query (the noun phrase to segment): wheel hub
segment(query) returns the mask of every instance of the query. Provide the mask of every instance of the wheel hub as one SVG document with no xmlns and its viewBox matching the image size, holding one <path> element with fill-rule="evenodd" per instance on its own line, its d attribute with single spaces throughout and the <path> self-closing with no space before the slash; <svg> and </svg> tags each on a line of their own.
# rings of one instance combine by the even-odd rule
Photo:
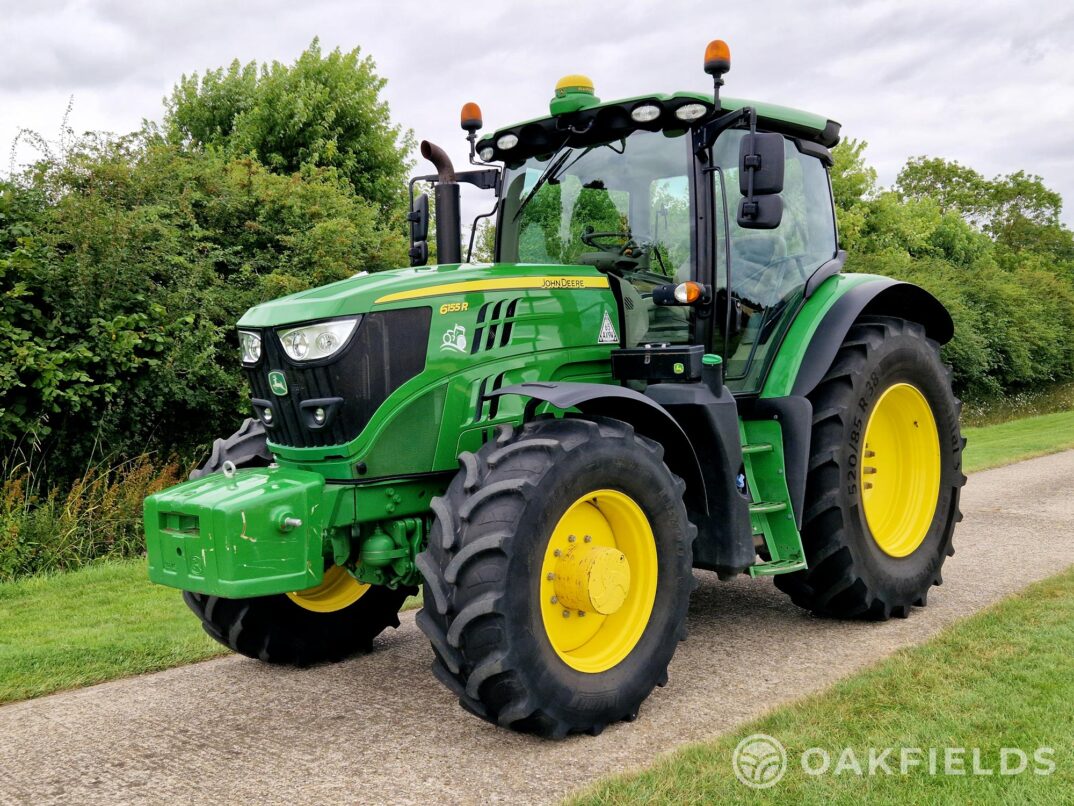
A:
<svg viewBox="0 0 1074 806">
<path fill-rule="evenodd" d="M 610 615 L 618 611 L 627 599 L 630 587 L 630 567 L 625 555 L 617 549 L 590 544 L 573 547 L 559 558 L 554 571 L 554 586 L 560 605 L 573 610 Z"/>
<path fill-rule="evenodd" d="M 862 503 L 869 530 L 880 549 L 890 556 L 899 558 L 909 556 L 921 545 L 929 531 L 938 503 L 941 469 L 938 431 L 934 415 L 925 397 L 916 387 L 906 383 L 896 383 L 883 392 L 876 402 L 865 429 L 860 478 Z"/>
<path fill-rule="evenodd" d="M 617 490 L 602 489 L 585 495 L 569 506 L 551 533 L 540 569 L 540 616 L 549 644 L 561 660 L 575 670 L 596 674 L 612 668 L 625 659 L 641 640 L 652 613 L 657 591 L 658 561 L 653 530 L 644 511 L 633 498 Z"/>
</svg>

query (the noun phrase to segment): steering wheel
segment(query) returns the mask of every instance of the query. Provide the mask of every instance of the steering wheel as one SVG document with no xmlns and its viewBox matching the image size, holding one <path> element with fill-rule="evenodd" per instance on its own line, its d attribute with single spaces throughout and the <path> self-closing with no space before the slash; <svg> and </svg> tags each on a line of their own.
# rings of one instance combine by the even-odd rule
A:
<svg viewBox="0 0 1074 806">
<path fill-rule="evenodd" d="M 611 231 L 595 232 L 586 231 L 581 234 L 580 239 L 584 244 L 604 252 L 614 252 L 621 256 L 632 258 L 640 258 L 648 251 L 650 244 L 636 240 L 629 231 L 625 232 L 615 232 Z"/>
</svg>

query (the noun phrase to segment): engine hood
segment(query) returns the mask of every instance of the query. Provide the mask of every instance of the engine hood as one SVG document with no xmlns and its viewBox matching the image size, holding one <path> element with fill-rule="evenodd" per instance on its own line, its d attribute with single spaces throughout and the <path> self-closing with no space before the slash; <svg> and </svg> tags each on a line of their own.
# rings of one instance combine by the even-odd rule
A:
<svg viewBox="0 0 1074 806">
<path fill-rule="evenodd" d="M 443 297 L 458 298 L 468 293 L 520 289 L 608 288 L 608 279 L 591 266 L 574 266 L 506 263 L 492 264 L 463 264 L 424 266 L 357 275 L 351 278 L 270 301 L 249 309 L 238 322 L 239 327 L 272 327 L 301 322 L 320 320 L 395 308 L 443 303 Z"/>
</svg>

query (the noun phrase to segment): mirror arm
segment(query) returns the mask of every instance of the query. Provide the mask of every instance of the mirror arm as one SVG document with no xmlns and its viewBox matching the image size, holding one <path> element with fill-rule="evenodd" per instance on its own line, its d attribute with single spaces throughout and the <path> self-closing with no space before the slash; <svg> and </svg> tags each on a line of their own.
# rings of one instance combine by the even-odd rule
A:
<svg viewBox="0 0 1074 806">
<path fill-rule="evenodd" d="M 735 111 L 729 112 L 709 121 L 700 127 L 700 136 L 697 141 L 697 146 L 694 153 L 700 155 L 711 146 L 722 132 L 743 121 L 749 120 L 751 127 L 751 131 L 755 130 L 756 124 L 756 111 L 751 107 L 744 107 Z"/>
<path fill-rule="evenodd" d="M 500 172 L 499 168 L 494 167 L 480 170 L 465 171 L 456 173 L 456 181 L 472 184 L 482 190 L 494 190 L 497 188 L 500 176 Z"/>
</svg>

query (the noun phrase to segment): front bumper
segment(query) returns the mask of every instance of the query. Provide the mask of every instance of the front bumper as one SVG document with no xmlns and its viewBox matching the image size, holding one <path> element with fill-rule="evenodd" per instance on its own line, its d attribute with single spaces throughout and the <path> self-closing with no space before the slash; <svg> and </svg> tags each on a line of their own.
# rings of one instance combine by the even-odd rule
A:
<svg viewBox="0 0 1074 806">
<path fill-rule="evenodd" d="M 242 469 L 230 477 L 216 473 L 166 489 L 147 498 L 143 507 L 150 580 L 185 590 L 231 598 L 245 598 L 302 590 L 320 584 L 324 575 L 323 536 L 334 490 L 327 491 L 322 475 L 289 468 Z"/>
</svg>

